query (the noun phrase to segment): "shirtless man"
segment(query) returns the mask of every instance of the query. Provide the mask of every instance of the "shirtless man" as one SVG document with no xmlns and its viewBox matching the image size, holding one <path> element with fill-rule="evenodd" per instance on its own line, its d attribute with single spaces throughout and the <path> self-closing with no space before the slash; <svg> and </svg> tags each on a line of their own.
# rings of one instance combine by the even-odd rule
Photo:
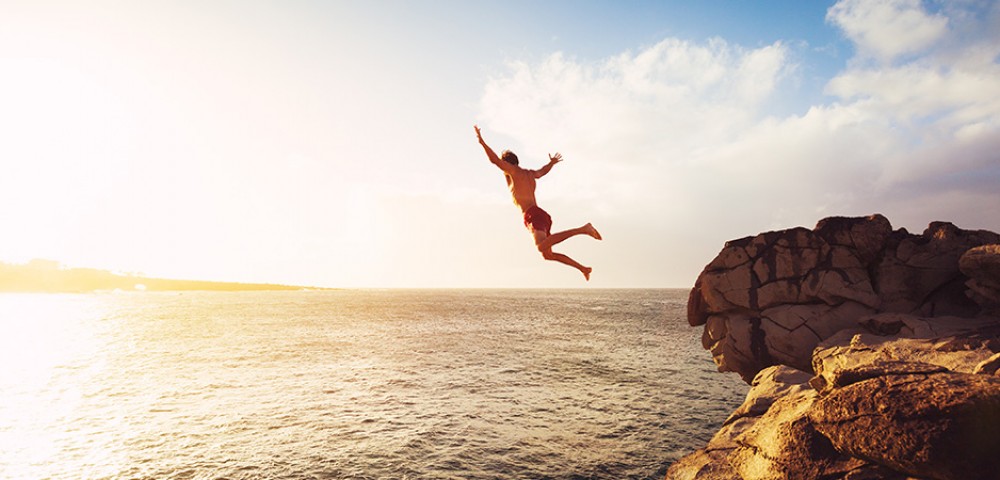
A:
<svg viewBox="0 0 1000 480">
<path fill-rule="evenodd" d="M 525 225 L 533 235 L 536 246 L 546 260 L 553 260 L 577 268 L 588 281 L 593 268 L 584 266 L 568 256 L 551 251 L 553 246 L 577 235 L 586 234 L 598 240 L 602 238 L 596 229 L 589 223 L 581 227 L 552 234 L 550 231 L 552 223 L 550 216 L 536 204 L 535 194 L 536 180 L 547 174 L 556 163 L 562 161 L 561 154 L 549 155 L 550 162 L 538 170 L 530 170 L 519 167 L 517 155 L 506 149 L 500 157 L 486 144 L 482 137 L 478 126 L 474 126 L 479 141 L 491 162 L 503 171 L 514 202 L 522 211 Z"/>
</svg>

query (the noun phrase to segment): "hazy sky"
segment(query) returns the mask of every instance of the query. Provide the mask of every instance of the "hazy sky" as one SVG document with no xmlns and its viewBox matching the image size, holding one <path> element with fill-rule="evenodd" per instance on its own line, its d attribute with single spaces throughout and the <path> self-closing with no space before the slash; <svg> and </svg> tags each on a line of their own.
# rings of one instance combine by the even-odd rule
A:
<svg viewBox="0 0 1000 480">
<path fill-rule="evenodd" d="M 823 216 L 884 213 L 895 226 L 921 232 L 931 220 L 949 220 L 963 228 L 1000 231 L 1000 7 L 995 1 L 924 2 L 912 0 L 816 2 L 354 1 L 222 1 L 62 2 L 6 0 L 0 4 L 0 260 L 57 259 L 64 263 L 173 277 L 354 287 L 687 287 L 728 240 L 780 228 L 812 226 Z M 552 214 L 556 231 L 593 221 L 606 239 L 574 238 L 555 248 L 596 269 L 589 285 L 575 269 L 542 260 L 511 201 L 501 173 L 487 161 L 471 127 L 477 122 L 496 151 L 510 147 L 527 167 L 540 167 L 557 150 L 567 159 L 539 182 L 538 203 Z"/>
</svg>

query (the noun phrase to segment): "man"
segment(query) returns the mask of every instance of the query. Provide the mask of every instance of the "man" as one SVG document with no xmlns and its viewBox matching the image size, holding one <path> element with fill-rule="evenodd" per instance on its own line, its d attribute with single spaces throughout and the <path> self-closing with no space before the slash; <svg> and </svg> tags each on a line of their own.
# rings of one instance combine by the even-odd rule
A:
<svg viewBox="0 0 1000 480">
<path fill-rule="evenodd" d="M 568 256 L 551 251 L 553 246 L 577 235 L 586 234 L 598 240 L 603 239 L 596 229 L 589 223 L 580 227 L 556 233 L 550 233 L 552 223 L 549 215 L 536 204 L 535 195 L 536 180 L 547 174 L 556 163 L 562 161 L 561 154 L 549 155 L 550 162 L 538 170 L 530 170 L 519 167 L 517 155 L 506 149 L 500 158 L 485 142 L 478 126 L 474 126 L 477 137 L 491 162 L 503 171 L 514 202 L 522 211 L 525 225 L 533 235 L 536 246 L 546 260 L 552 260 L 577 268 L 588 282 L 593 268 L 584 266 Z"/>
</svg>

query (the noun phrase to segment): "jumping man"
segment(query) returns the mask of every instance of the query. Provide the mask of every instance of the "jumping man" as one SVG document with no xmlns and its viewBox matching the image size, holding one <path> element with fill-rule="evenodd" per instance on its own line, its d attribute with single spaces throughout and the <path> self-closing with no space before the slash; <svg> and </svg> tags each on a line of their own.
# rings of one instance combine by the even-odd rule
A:
<svg viewBox="0 0 1000 480">
<path fill-rule="evenodd" d="M 535 194 L 536 180 L 547 174 L 556 163 L 562 161 L 561 154 L 549 155 L 549 163 L 538 170 L 530 170 L 519 167 L 517 155 L 506 149 L 500 157 L 486 144 L 482 137 L 478 126 L 474 126 L 479 142 L 483 147 L 490 161 L 503 171 L 514 202 L 522 211 L 525 225 L 533 235 L 536 246 L 546 260 L 553 260 L 577 268 L 588 281 L 593 268 L 584 266 L 567 256 L 552 251 L 553 246 L 577 235 L 586 234 L 598 240 L 602 238 L 596 229 L 589 223 L 581 227 L 552 234 L 550 232 L 552 223 L 550 215 L 536 205 Z"/>
</svg>

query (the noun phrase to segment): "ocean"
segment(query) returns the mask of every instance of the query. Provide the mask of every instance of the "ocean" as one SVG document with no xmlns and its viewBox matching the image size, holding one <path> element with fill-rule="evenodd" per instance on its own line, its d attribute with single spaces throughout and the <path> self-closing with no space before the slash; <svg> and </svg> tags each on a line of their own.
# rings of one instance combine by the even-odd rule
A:
<svg viewBox="0 0 1000 480">
<path fill-rule="evenodd" d="M 363 290 L 213 293 L 0 294 L 0 479 L 660 479 L 674 460 L 704 445 L 748 391 L 736 375 L 717 373 L 709 353 L 700 347 L 701 329 L 688 327 L 685 317 L 687 290 Z"/>
</svg>

